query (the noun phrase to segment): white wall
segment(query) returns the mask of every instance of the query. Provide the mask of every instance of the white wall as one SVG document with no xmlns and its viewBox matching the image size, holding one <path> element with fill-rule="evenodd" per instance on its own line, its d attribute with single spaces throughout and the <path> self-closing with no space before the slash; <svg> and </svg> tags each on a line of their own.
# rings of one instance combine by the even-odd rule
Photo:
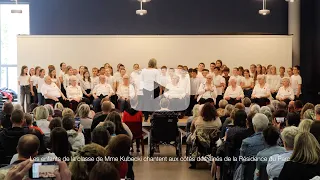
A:
<svg viewBox="0 0 320 180">
<path fill-rule="evenodd" d="M 143 67 L 147 66 L 147 63 L 150 58 L 157 58 L 159 67 L 165 65 L 169 67 L 175 67 L 179 64 L 186 65 L 189 67 L 196 67 L 199 62 L 204 62 L 208 67 L 211 61 L 215 61 L 220 58 L 228 67 L 242 66 L 247 69 L 251 64 L 274 65 L 288 67 L 292 65 L 292 36 L 266 35 L 239 35 L 173 36 L 70 36 L 27 36 L 23 35 L 18 37 L 18 69 L 24 64 L 30 67 L 39 66 L 47 68 L 48 64 L 53 64 L 58 68 L 60 62 L 64 62 L 70 65 L 77 67 L 84 64 L 90 68 L 95 67 L 99 67 L 108 62 L 115 68 L 118 63 L 122 63 L 131 71 L 133 63 L 138 63 Z"/>
</svg>

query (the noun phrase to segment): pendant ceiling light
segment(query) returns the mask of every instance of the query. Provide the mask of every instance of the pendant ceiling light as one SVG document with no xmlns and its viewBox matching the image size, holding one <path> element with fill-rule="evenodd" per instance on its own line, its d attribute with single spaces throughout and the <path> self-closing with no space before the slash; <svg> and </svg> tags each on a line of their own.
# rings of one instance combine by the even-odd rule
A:
<svg viewBox="0 0 320 180">
<path fill-rule="evenodd" d="M 267 15 L 270 14 L 270 10 L 266 9 L 267 3 L 266 1 L 268 0 L 263 0 L 263 9 L 259 10 L 259 14 L 263 15 Z"/>
<path fill-rule="evenodd" d="M 147 10 L 143 9 L 143 3 L 144 2 L 140 1 L 140 9 L 138 10 L 136 10 L 136 14 L 139 15 L 141 15 L 142 16 L 147 14 Z"/>
<path fill-rule="evenodd" d="M 137 0 L 140 2 L 147 3 L 145 2 L 150 2 L 152 0 Z"/>
<path fill-rule="evenodd" d="M 20 9 L 13 9 L 12 8 L 11 13 L 22 13 L 22 10 Z M 15 1 L 15 4 L 18 5 L 18 0 L 12 0 Z"/>
<path fill-rule="evenodd" d="M 285 0 L 288 2 L 294 2 L 294 0 Z"/>
</svg>

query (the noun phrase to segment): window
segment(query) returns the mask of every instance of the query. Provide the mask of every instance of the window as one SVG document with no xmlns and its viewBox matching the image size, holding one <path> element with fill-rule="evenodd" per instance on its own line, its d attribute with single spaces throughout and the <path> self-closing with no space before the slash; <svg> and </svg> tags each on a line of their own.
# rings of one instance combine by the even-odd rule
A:
<svg viewBox="0 0 320 180">
<path fill-rule="evenodd" d="M 0 37 L 1 41 L 0 54 L 1 59 L 0 60 L 0 67 L 1 71 L 0 76 L 0 83 L 1 87 L 7 87 L 17 92 L 18 88 L 17 80 L 18 76 L 17 63 L 17 34 L 30 34 L 29 11 L 29 4 L 21 4 L 17 5 L 13 4 L 0 4 Z M 22 13 L 12 13 L 12 10 L 22 10 Z"/>
</svg>

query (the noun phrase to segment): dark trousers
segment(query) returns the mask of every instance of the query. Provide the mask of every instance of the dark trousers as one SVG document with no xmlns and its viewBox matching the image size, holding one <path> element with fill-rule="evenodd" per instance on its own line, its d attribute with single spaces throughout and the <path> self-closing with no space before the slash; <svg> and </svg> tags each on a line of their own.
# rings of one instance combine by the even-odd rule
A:
<svg viewBox="0 0 320 180">
<path fill-rule="evenodd" d="M 106 97 L 108 96 L 99 95 L 101 96 L 98 96 L 98 98 L 93 100 L 93 105 L 95 113 L 96 112 L 100 112 L 101 110 L 101 100 Z"/>
<path fill-rule="evenodd" d="M 118 102 L 119 109 L 122 113 L 125 109 L 126 111 L 129 107 L 129 101 L 130 100 L 120 99 L 119 98 Z"/>
<path fill-rule="evenodd" d="M 192 114 L 193 107 L 197 104 L 197 100 L 195 99 L 195 95 L 190 95 L 190 99 L 188 109 L 187 107 L 186 114 L 187 116 L 191 116 Z"/>
<path fill-rule="evenodd" d="M 26 86 L 20 86 L 20 101 L 22 108 L 23 106 L 23 111 L 25 111 L 25 108 L 27 113 L 28 112 L 30 111 L 30 86 L 28 85 Z M 26 109 L 25 107 L 25 101 L 26 102 Z"/>
<path fill-rule="evenodd" d="M 234 105 L 237 103 L 241 102 L 241 100 L 237 100 L 236 98 L 230 98 L 230 100 L 228 100 L 228 103 Z"/>
<path fill-rule="evenodd" d="M 250 98 L 251 98 L 252 93 L 252 89 L 244 89 L 243 92 L 244 92 L 244 96 Z"/>
<path fill-rule="evenodd" d="M 92 104 L 93 100 L 94 99 L 92 95 L 91 96 L 87 96 L 84 94 L 83 93 L 83 97 L 85 97 L 89 100 L 89 104 Z M 91 89 L 86 89 L 88 90 L 85 90 L 87 94 L 90 94 L 91 93 Z M 86 103 L 88 104 L 87 101 Z"/>
<path fill-rule="evenodd" d="M 268 105 L 270 102 L 271 101 L 267 98 L 256 98 L 251 100 L 253 101 L 251 102 L 258 104 L 260 107 Z"/>
<path fill-rule="evenodd" d="M 60 101 L 55 101 L 51 99 L 45 99 L 45 104 L 49 104 L 53 106 L 55 106 L 56 103 L 60 102 L 64 107 L 69 108 L 70 106 L 70 104 L 68 100 L 63 100 L 63 98 L 61 97 L 57 99 Z"/>
<path fill-rule="evenodd" d="M 271 95 L 275 100 L 276 98 L 277 92 L 273 92 L 275 93 L 271 93 Z"/>
<path fill-rule="evenodd" d="M 154 100 L 157 99 L 154 97 L 158 97 L 160 93 L 160 89 L 158 86 L 157 88 L 151 91 L 144 89 L 143 90 L 143 95 L 141 100 L 142 102 L 142 109 L 144 110 L 143 113 L 146 121 L 148 119 L 150 114 L 155 111 L 159 109 L 160 109 L 159 102 Z"/>
<path fill-rule="evenodd" d="M 38 101 L 38 105 L 44 105 L 45 104 L 45 100 L 43 95 L 41 94 L 43 93 L 37 93 Z"/>
<path fill-rule="evenodd" d="M 216 99 L 215 106 L 218 110 L 219 106 L 220 99 L 221 101 L 223 98 L 223 96 L 222 95 L 218 95 Z"/>
<path fill-rule="evenodd" d="M 33 86 L 33 88 L 34 96 L 32 96 L 31 92 L 30 94 L 30 98 L 31 104 L 34 103 L 38 104 L 36 103 L 38 103 L 37 90 L 36 86 Z"/>
</svg>

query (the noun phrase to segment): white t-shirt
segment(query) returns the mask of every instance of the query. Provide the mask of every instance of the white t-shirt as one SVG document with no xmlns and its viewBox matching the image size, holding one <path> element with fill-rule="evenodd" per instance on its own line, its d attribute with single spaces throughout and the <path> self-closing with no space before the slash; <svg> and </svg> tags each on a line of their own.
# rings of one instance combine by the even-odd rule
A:
<svg viewBox="0 0 320 180">
<path fill-rule="evenodd" d="M 291 78 L 291 86 L 293 90 L 295 95 L 297 94 L 298 90 L 298 85 L 301 85 L 302 83 L 302 79 L 300 75 L 292 75 Z M 300 93 L 301 95 L 301 92 Z"/>
<path fill-rule="evenodd" d="M 59 98 L 60 96 L 61 98 L 60 90 L 55 83 L 52 83 L 49 85 L 45 83 L 42 87 L 41 90 L 42 95 L 46 98 L 44 99 L 48 99 L 48 97 L 46 95 Z"/>
<path fill-rule="evenodd" d="M 197 78 L 204 78 L 202 72 L 198 71 Z"/>
<path fill-rule="evenodd" d="M 243 81 L 244 77 L 242 76 L 236 75 L 238 76 L 232 76 L 229 78 L 234 77 L 236 79 L 237 85 L 237 86 L 241 86 L 241 84 L 244 80 Z"/>
<path fill-rule="evenodd" d="M 37 90 L 39 94 L 41 90 L 41 88 L 43 85 L 44 84 L 45 84 L 44 78 L 39 77 L 37 83 L 38 87 Z"/>
<path fill-rule="evenodd" d="M 65 74 L 65 72 L 64 72 L 61 70 L 60 69 L 59 77 L 62 77 L 63 78 Z"/>
<path fill-rule="evenodd" d="M 184 89 L 184 91 L 186 94 L 190 94 L 190 78 L 186 76 L 187 77 L 180 77 L 179 83 L 178 83 L 180 87 Z"/>
<path fill-rule="evenodd" d="M 107 77 L 106 75 L 106 83 L 108 84 L 113 88 L 115 81 L 116 83 L 116 78 L 113 76 L 111 76 Z"/>
<path fill-rule="evenodd" d="M 92 81 L 90 83 L 87 79 L 85 80 L 82 79 L 80 82 L 80 85 L 83 90 L 93 89 L 92 88 Z M 91 80 L 93 79 L 89 79 Z"/>
<path fill-rule="evenodd" d="M 137 70 L 133 71 L 130 75 L 131 81 L 134 82 L 141 80 L 140 79 L 140 77 L 141 71 L 135 71 Z"/>
<path fill-rule="evenodd" d="M 267 83 L 270 89 L 270 90 L 274 90 L 277 91 L 280 87 L 281 81 L 281 77 L 278 75 L 267 75 L 266 79 L 266 83 Z"/>
<path fill-rule="evenodd" d="M 67 98 L 71 99 L 76 98 L 82 98 L 83 96 L 83 94 L 80 86 L 76 85 L 77 86 L 70 86 L 72 85 L 68 86 L 66 90 Z"/>
<path fill-rule="evenodd" d="M 186 96 L 185 90 L 182 86 L 178 85 L 180 84 L 174 85 L 171 83 L 169 83 L 166 87 L 167 90 L 169 90 L 165 92 L 164 95 L 167 98 L 182 98 Z"/>
<path fill-rule="evenodd" d="M 282 99 L 286 99 L 289 98 L 290 100 L 294 100 L 294 93 L 292 88 L 290 87 L 289 87 L 285 89 L 283 85 L 282 87 L 280 87 L 278 92 L 276 96 L 277 99 L 282 98 Z"/>
<path fill-rule="evenodd" d="M 161 74 L 160 77 L 160 82 L 161 86 L 162 86 L 166 87 L 168 83 L 172 81 L 169 81 L 168 75 L 167 74 L 165 75 Z"/>
<path fill-rule="evenodd" d="M 35 85 L 36 87 L 38 80 L 39 76 L 33 75 L 32 77 L 31 75 L 30 82 L 32 82 L 34 87 Z"/>
<path fill-rule="evenodd" d="M 233 90 L 232 86 L 228 86 L 224 94 L 224 98 L 226 97 L 235 98 L 239 97 L 243 98 L 244 96 L 244 94 L 242 88 L 239 86 L 235 86 L 237 87 Z"/>
<path fill-rule="evenodd" d="M 106 84 L 100 84 L 96 85 L 92 92 L 92 93 L 97 95 L 98 96 L 102 95 L 105 96 L 109 95 L 113 93 L 114 93 L 113 89 L 109 84 L 105 83 Z"/>
<path fill-rule="evenodd" d="M 201 79 L 196 77 L 197 78 L 190 78 L 190 85 L 191 91 L 190 95 L 196 95 L 198 94 L 198 90 L 201 83 Z"/>
<path fill-rule="evenodd" d="M 20 86 L 26 86 L 30 84 L 29 82 L 30 78 L 30 76 L 28 75 L 24 75 L 26 76 L 20 76 L 19 75 L 18 80 L 20 84 Z"/>
<path fill-rule="evenodd" d="M 244 86 L 251 86 L 254 81 L 253 78 L 249 77 L 251 78 L 245 79 L 247 78 L 243 78 L 243 81 L 242 81 L 244 84 Z"/>
<path fill-rule="evenodd" d="M 215 86 L 219 86 L 225 83 L 225 79 L 220 75 L 216 75 L 218 76 L 214 76 L 213 81 L 213 82 Z M 222 87 L 216 87 L 217 91 L 217 95 L 222 95 L 223 91 L 224 88 Z"/>
<path fill-rule="evenodd" d="M 129 97 L 130 94 L 129 93 L 130 89 L 129 91 L 129 86 L 126 86 L 122 84 L 120 84 L 117 90 L 117 93 L 118 97 L 130 98 Z"/>
<path fill-rule="evenodd" d="M 156 69 L 143 69 L 141 73 L 141 89 L 145 89 L 149 91 L 151 91 L 157 88 L 159 86 L 155 86 L 156 84 L 154 83 L 160 83 L 160 71 Z"/>
<path fill-rule="evenodd" d="M 255 85 L 255 86 L 253 90 L 252 96 L 254 95 L 258 98 L 264 97 L 267 96 L 268 93 L 269 95 L 270 91 L 270 90 L 267 84 L 266 84 L 262 87 L 261 88 L 260 84 L 259 84 Z"/>
<path fill-rule="evenodd" d="M 93 90 L 95 86 L 99 84 L 99 76 L 95 76 L 97 77 L 91 77 L 91 83 L 92 85 L 91 86 Z"/>
</svg>

